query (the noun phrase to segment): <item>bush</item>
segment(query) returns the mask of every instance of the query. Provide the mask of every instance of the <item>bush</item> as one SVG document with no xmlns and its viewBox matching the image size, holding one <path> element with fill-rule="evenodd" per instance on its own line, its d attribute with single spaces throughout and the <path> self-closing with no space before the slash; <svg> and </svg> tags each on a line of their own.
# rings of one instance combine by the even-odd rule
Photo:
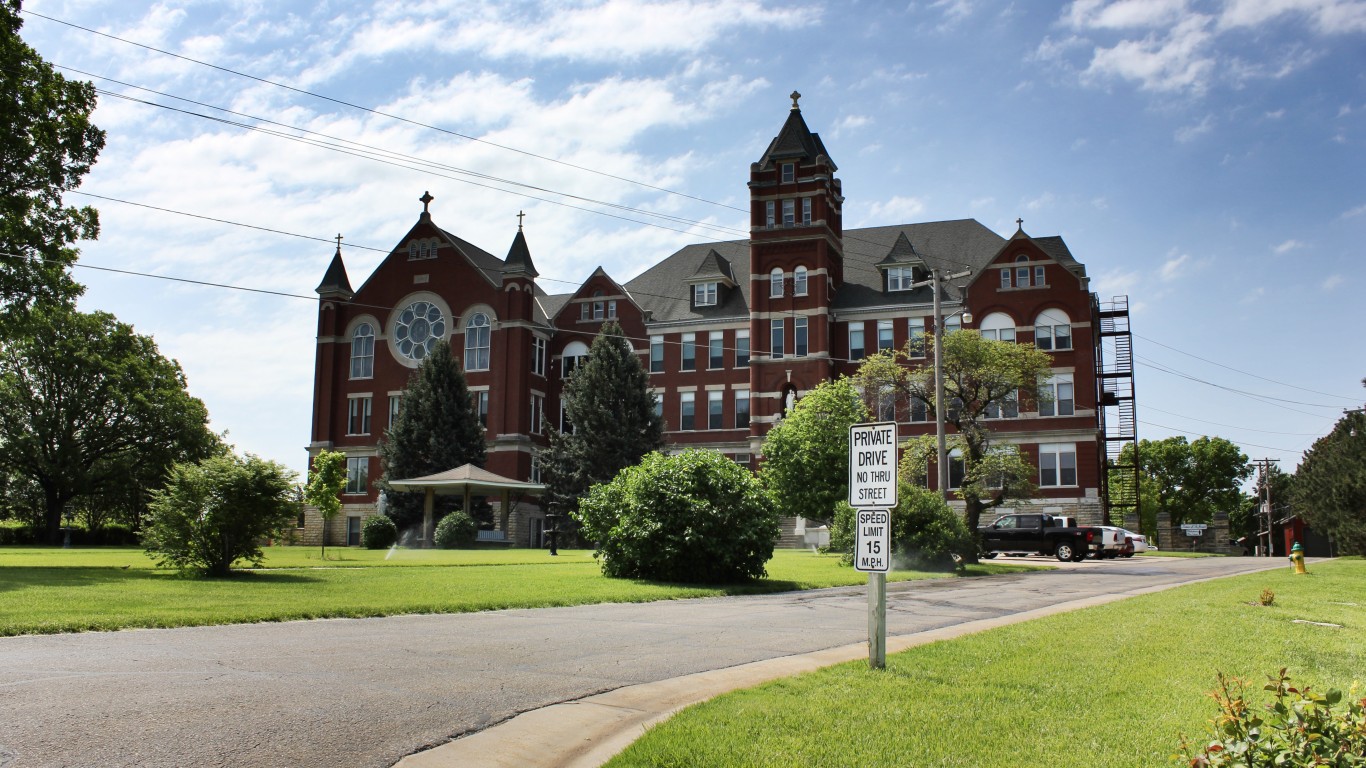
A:
<svg viewBox="0 0 1366 768">
<path fill-rule="evenodd" d="M 893 567 L 900 569 L 950 570 L 961 567 L 961 558 L 972 551 L 974 545 L 971 535 L 962 519 L 939 495 L 920 486 L 902 482 L 898 489 L 899 503 L 891 512 L 891 545 L 893 553 Z M 831 531 L 830 550 L 843 553 L 845 563 L 852 566 L 855 532 L 854 527 L 854 508 L 842 502 L 837 508 Z"/>
<path fill-rule="evenodd" d="M 42 532 L 39 528 L 17 521 L 8 520 L 0 522 L 0 546 L 28 544 L 36 544 L 41 540 Z"/>
<path fill-rule="evenodd" d="M 391 519 L 384 515 L 377 515 L 366 518 L 362 525 L 361 536 L 361 542 L 363 547 L 374 550 L 390 548 L 397 540 L 397 527 Z"/>
<path fill-rule="evenodd" d="M 461 510 L 455 510 L 443 517 L 436 526 L 434 537 L 436 547 L 443 549 L 467 548 L 472 546 L 477 536 L 477 526 L 473 519 Z"/>
<path fill-rule="evenodd" d="M 294 493 L 294 474 L 277 463 L 251 456 L 222 455 L 194 463 L 178 463 L 172 467 L 166 486 L 153 494 L 143 538 L 144 548 L 162 564 L 215 576 L 229 576 L 233 564 L 242 559 L 258 566 L 262 559 L 261 542 L 293 529 L 300 508 Z"/>
<path fill-rule="evenodd" d="M 606 576 L 694 583 L 728 583 L 763 577 L 779 531 L 778 513 L 752 473 L 716 452 L 692 449 L 671 457 L 651 452 L 639 465 L 622 470 L 610 483 L 595 486 L 581 502 L 576 516 L 586 537 L 597 542 L 596 556 Z"/>
<path fill-rule="evenodd" d="M 1333 710 L 1345 700 L 1341 691 L 1332 688 L 1325 694 L 1314 693 L 1307 686 L 1302 689 L 1291 687 L 1284 668 L 1263 688 L 1274 693 L 1274 703 L 1265 706 L 1265 717 L 1259 716 L 1245 699 L 1246 681 L 1219 673 L 1219 687 L 1211 693 L 1221 712 L 1212 722 L 1214 731 L 1208 744 L 1198 748 L 1181 737 L 1179 761 L 1193 768 L 1211 768 L 1221 766 L 1244 766 L 1248 768 L 1270 768 L 1274 766 L 1366 766 L 1366 702 L 1355 682 L 1343 708 Z"/>
</svg>

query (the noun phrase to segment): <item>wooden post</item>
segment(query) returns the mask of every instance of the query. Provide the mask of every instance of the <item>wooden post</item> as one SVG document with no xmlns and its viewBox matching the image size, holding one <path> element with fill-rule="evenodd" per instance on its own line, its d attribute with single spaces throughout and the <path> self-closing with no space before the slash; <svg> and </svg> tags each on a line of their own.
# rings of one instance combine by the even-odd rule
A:
<svg viewBox="0 0 1366 768">
<path fill-rule="evenodd" d="M 871 669 L 884 669 L 886 652 L 886 573 L 870 572 L 868 576 L 868 623 L 869 645 L 869 664 Z"/>
</svg>

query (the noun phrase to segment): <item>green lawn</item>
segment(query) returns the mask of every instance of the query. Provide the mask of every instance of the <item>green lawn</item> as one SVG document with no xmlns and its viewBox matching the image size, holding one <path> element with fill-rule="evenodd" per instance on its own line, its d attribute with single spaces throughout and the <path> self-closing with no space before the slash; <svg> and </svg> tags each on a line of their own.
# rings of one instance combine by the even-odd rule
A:
<svg viewBox="0 0 1366 768">
<path fill-rule="evenodd" d="M 553 558 L 545 550 L 397 550 L 393 552 L 330 548 L 324 561 L 317 548 L 275 547 L 266 550 L 265 568 L 224 580 L 190 578 L 159 567 L 138 549 L 99 548 L 66 550 L 43 547 L 0 547 L 0 635 L 199 625 L 332 617 L 359 617 L 417 613 L 444 613 L 611 602 L 630 602 L 795 590 L 866 583 L 866 576 L 838 563 L 838 557 L 781 549 L 768 564 L 769 577 L 760 581 L 717 587 L 615 579 L 603 577 L 589 550 L 567 550 Z M 971 569 L 973 576 L 1019 570 L 1022 566 L 982 565 Z M 939 577 L 943 575 L 897 570 L 888 577 L 893 581 Z"/>
<path fill-rule="evenodd" d="M 935 766 L 1142 767 L 1170 765 L 1182 731 L 1199 741 L 1216 710 L 1207 695 L 1220 671 L 1252 679 L 1260 701 L 1265 676 L 1287 666 L 1294 684 L 1348 687 L 1354 679 L 1366 683 L 1366 561 L 1356 558 L 1315 564 L 1308 576 L 1295 576 L 1287 569 L 1207 582 L 916 648 L 889 657 L 886 671 L 871 671 L 863 660 L 741 691 L 692 707 L 657 727 L 608 764 L 610 768 L 684 766 Z M 1276 594 L 1271 607 L 1254 604 L 1266 587 Z M 1338 624 L 1337 628 L 1292 623 L 1296 618 Z"/>
</svg>

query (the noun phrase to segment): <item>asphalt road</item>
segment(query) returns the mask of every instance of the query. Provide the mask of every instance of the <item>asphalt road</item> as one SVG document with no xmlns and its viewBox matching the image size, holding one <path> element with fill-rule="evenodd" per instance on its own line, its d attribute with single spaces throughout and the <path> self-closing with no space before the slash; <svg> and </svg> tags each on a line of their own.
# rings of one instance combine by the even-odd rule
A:
<svg viewBox="0 0 1366 768">
<path fill-rule="evenodd" d="M 866 641 L 866 589 L 857 587 L 775 595 L 497 612 L 0 638 L 0 768 L 55 766 L 390 766 L 402 756 L 540 707 L 632 684 Z M 1281 559 L 1227 558 L 1136 558 L 1129 560 L 1069 564 L 1057 571 L 888 585 L 888 635 L 906 634 L 1091 597 L 1278 567 Z"/>
</svg>

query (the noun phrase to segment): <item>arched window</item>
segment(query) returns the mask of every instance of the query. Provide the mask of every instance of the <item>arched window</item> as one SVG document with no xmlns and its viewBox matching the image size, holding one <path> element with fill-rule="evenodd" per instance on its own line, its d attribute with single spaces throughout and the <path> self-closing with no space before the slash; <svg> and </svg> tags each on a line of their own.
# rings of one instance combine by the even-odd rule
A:
<svg viewBox="0 0 1366 768">
<path fill-rule="evenodd" d="M 488 316 L 481 312 L 476 312 L 470 316 L 466 324 L 465 333 L 465 370 L 469 371 L 480 370 L 488 370 L 490 363 L 490 335 L 491 329 Z"/>
<path fill-rule="evenodd" d="M 374 337 L 373 327 L 368 323 L 362 323 L 354 329 L 351 340 L 351 356 L 350 379 L 367 379 L 373 377 Z"/>
<path fill-rule="evenodd" d="M 808 279 L 808 270 L 803 266 L 798 266 L 794 271 L 794 296 L 806 296 L 808 291 L 807 285 Z"/>
<path fill-rule="evenodd" d="M 588 346 L 584 343 L 579 341 L 574 341 L 567 345 L 562 353 L 561 366 L 562 378 L 568 378 L 572 373 L 584 360 L 588 354 L 589 350 Z"/>
<path fill-rule="evenodd" d="M 1058 309 L 1048 309 L 1039 315 L 1035 322 L 1035 344 L 1038 349 L 1045 350 L 1071 350 L 1072 346 L 1070 321 L 1066 313 Z"/>
<path fill-rule="evenodd" d="M 1013 342 L 1016 340 L 1015 329 L 1016 325 L 1014 321 L 1007 313 L 996 312 L 988 315 L 984 318 L 979 326 L 981 336 L 988 339 Z"/>
<path fill-rule="evenodd" d="M 782 268 L 774 268 L 770 274 L 770 298 L 781 298 L 784 294 L 783 290 L 784 274 Z"/>
</svg>

